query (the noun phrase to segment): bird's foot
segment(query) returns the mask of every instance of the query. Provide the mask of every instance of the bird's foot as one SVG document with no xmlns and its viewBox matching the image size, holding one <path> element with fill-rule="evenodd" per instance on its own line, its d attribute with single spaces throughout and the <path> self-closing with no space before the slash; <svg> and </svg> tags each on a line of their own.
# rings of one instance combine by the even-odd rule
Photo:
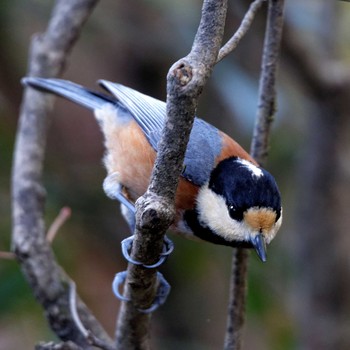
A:
<svg viewBox="0 0 350 350">
<path fill-rule="evenodd" d="M 131 258 L 130 253 L 132 246 L 134 236 L 130 236 L 121 242 L 122 250 L 123 255 L 128 262 L 132 264 L 142 266 L 149 269 L 156 268 L 163 264 L 167 258 L 172 252 L 174 249 L 174 245 L 172 241 L 166 236 L 164 236 L 164 241 L 163 250 L 158 261 L 156 263 L 149 265 Z"/>
<path fill-rule="evenodd" d="M 157 292 L 154 300 L 151 306 L 146 309 L 137 308 L 138 311 L 146 314 L 154 312 L 158 307 L 164 304 L 170 292 L 171 287 L 169 283 L 165 279 L 163 275 L 159 272 L 157 272 L 158 286 Z M 122 301 L 128 302 L 132 301 L 130 299 L 122 295 L 119 290 L 120 286 L 126 281 L 127 271 L 123 271 L 116 274 L 112 285 L 113 291 L 116 297 Z"/>
</svg>

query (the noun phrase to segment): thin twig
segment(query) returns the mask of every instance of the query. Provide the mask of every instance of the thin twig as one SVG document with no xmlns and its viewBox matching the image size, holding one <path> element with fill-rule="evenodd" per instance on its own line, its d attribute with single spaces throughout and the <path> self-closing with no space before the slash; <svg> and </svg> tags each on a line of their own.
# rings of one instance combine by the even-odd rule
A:
<svg viewBox="0 0 350 350">
<path fill-rule="evenodd" d="M 46 238 L 49 243 L 52 243 L 56 236 L 58 232 L 58 231 L 69 218 L 71 215 L 71 209 L 68 207 L 63 207 L 55 219 L 52 223 L 47 232 Z"/>
<path fill-rule="evenodd" d="M 275 111 L 275 107 L 276 91 L 275 90 L 277 66 L 283 25 L 283 0 L 269 0 L 267 24 L 266 28 L 264 44 L 258 102 L 258 108 L 251 149 L 251 155 L 259 164 L 263 164 L 266 159 L 268 151 L 268 143 L 272 118 Z M 244 315 L 246 295 L 248 253 L 239 248 L 234 251 L 233 256 L 230 300 L 224 350 L 238 350 L 242 348 L 242 332 L 244 324 Z"/>
<path fill-rule="evenodd" d="M 218 55 L 217 62 L 219 62 L 235 49 L 238 45 L 241 40 L 246 34 L 250 28 L 256 14 L 264 2 L 268 0 L 255 0 L 250 6 L 243 19 L 238 29 L 231 38 L 220 50 Z"/>
<path fill-rule="evenodd" d="M 335 60 L 330 60 L 327 55 L 318 55 L 317 60 L 316 61 L 314 55 L 310 50 L 308 44 L 302 40 L 295 32 L 294 34 L 291 25 L 287 22 L 285 26 L 282 41 L 282 46 L 287 60 L 291 66 L 306 83 L 307 89 L 315 96 L 320 99 L 329 94 L 330 91 L 334 92 L 349 88 L 350 83 L 350 69 L 347 65 Z"/>
<path fill-rule="evenodd" d="M 55 238 L 58 232 L 58 231 L 66 221 L 71 215 L 71 209 L 67 207 L 63 207 L 60 211 L 58 215 L 52 223 L 50 227 L 47 232 L 46 238 L 49 243 L 51 244 Z M 16 255 L 12 252 L 0 251 L 0 259 L 14 260 L 16 259 Z"/>
<path fill-rule="evenodd" d="M 173 65 L 168 72 L 167 97 L 167 118 L 161 141 L 158 146 L 158 152 L 149 187 L 145 195 L 137 201 L 136 229 L 132 252 L 132 258 L 150 264 L 154 263 L 158 258 L 162 249 L 165 232 L 173 220 L 175 212 L 174 207 L 175 194 L 192 125 L 199 96 L 214 66 L 222 40 L 227 8 L 227 0 L 205 0 L 203 4 L 201 21 L 190 54 Z M 118 349 L 149 349 L 150 317 L 137 310 L 149 307 L 153 301 L 156 292 L 157 282 L 155 269 L 146 269 L 142 267 L 128 264 L 128 276 L 125 285 L 124 295 L 133 302 L 123 302 L 120 310 L 116 336 Z"/>
<path fill-rule="evenodd" d="M 78 328 L 82 334 L 90 344 L 100 349 L 105 350 L 116 350 L 116 348 L 105 341 L 101 339 L 94 335 L 91 331 L 86 329 L 82 322 L 78 313 L 77 304 L 77 300 L 76 285 L 74 281 L 70 281 L 69 300 L 70 309 L 73 320 Z"/>
<path fill-rule="evenodd" d="M 13 228 L 12 247 L 21 265 L 23 273 L 31 287 L 36 298 L 45 309 L 45 313 L 52 328 L 58 337 L 65 341 L 70 340 L 85 349 L 90 349 L 90 345 L 78 330 L 70 314 L 67 287 L 69 283 L 56 261 L 51 248 L 45 236 L 44 211 L 45 193 L 42 182 L 42 174 L 47 132 L 50 121 L 49 113 L 52 108 L 53 98 L 31 89 L 26 89 L 23 98 L 15 146 L 12 179 Z M 79 36 L 82 27 L 96 4 L 98 0 L 57 0 L 52 15 L 45 33 L 35 36 L 32 42 L 29 60 L 28 76 L 56 77 L 61 74 L 66 63 L 67 56 Z M 87 326 L 102 338 L 109 339 L 107 334 L 85 305 L 79 300 L 80 315 Z"/>
<path fill-rule="evenodd" d="M 15 254 L 13 252 L 1 251 L 0 252 L 0 259 L 11 260 L 15 260 L 16 258 Z"/>
<path fill-rule="evenodd" d="M 82 333 L 85 338 L 87 338 L 89 334 L 88 330 L 85 328 L 78 314 L 77 307 L 77 303 L 76 299 L 77 299 L 76 289 L 76 285 L 74 281 L 70 281 L 69 286 L 70 286 L 69 291 L 69 305 L 72 318 L 80 332 Z"/>
<path fill-rule="evenodd" d="M 35 346 L 35 350 L 84 350 L 83 348 L 70 341 L 67 342 L 61 343 L 58 344 L 53 342 L 46 343 L 42 342 L 41 342 Z"/>
</svg>

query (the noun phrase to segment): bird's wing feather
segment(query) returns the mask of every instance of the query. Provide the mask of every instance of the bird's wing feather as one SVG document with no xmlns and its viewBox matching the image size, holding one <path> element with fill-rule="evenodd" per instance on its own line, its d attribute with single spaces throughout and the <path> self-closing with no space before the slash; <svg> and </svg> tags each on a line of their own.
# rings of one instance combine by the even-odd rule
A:
<svg viewBox="0 0 350 350">
<path fill-rule="evenodd" d="M 41 90 L 57 94 L 93 110 L 103 107 L 106 103 L 117 104 L 123 106 L 125 110 L 129 112 L 140 127 L 153 149 L 158 152 L 158 145 L 165 122 L 166 112 L 166 105 L 164 102 L 143 94 L 137 91 L 119 84 L 114 83 L 103 80 L 98 82 L 113 96 L 103 94 L 87 89 L 84 87 L 68 81 L 57 79 L 48 79 L 29 77 L 22 80 L 23 84 L 31 86 Z M 184 160 L 184 168 L 182 176 L 194 184 L 199 186 L 204 184 L 209 178 L 211 172 L 220 156 L 222 148 L 222 138 L 219 130 L 199 118 L 195 118 Z"/>
<path fill-rule="evenodd" d="M 203 185 L 209 178 L 211 172 L 215 165 L 215 162 L 221 151 L 222 144 L 219 130 L 199 118 L 195 118 L 184 160 L 184 169 L 182 173 L 183 177 L 197 185 Z M 135 120 L 141 128 L 152 146 L 157 151 L 158 145 L 165 122 L 166 112 L 166 105 L 164 102 L 143 94 L 137 91 L 119 84 L 102 80 L 98 82 L 111 93 L 132 115 Z"/>
<path fill-rule="evenodd" d="M 100 80 L 99 83 L 102 87 L 106 88 L 111 94 L 117 98 L 118 102 L 126 108 L 132 115 L 135 120 L 141 128 L 153 148 L 157 151 L 157 145 L 160 139 L 161 133 L 164 126 L 166 111 L 166 103 L 141 93 L 137 91 L 122 85 L 103 80 Z"/>
<path fill-rule="evenodd" d="M 22 79 L 22 84 L 32 87 L 45 92 L 53 93 L 57 95 L 65 98 L 83 106 L 89 109 L 94 110 L 102 107 L 107 103 L 116 103 L 115 99 L 110 96 L 97 92 L 88 89 L 80 85 L 73 83 L 69 81 L 58 79 L 49 79 L 34 77 L 26 77 Z"/>
</svg>

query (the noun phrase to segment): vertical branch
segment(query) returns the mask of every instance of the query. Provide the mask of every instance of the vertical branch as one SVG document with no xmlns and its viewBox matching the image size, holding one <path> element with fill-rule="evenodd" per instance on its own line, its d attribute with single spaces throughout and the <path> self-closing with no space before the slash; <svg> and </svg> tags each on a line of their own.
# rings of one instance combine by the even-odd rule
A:
<svg viewBox="0 0 350 350">
<path fill-rule="evenodd" d="M 321 40 L 317 31 L 312 34 L 320 44 L 317 51 L 311 48 L 307 39 L 302 37 L 288 22 L 283 40 L 283 47 L 290 67 L 297 72 L 303 94 L 312 101 L 312 108 L 308 108 L 308 117 L 305 137 L 307 141 L 303 148 L 303 153 L 298 172 L 297 197 L 303 199 L 296 208 L 295 239 L 294 264 L 300 272 L 293 291 L 304 302 L 293 309 L 297 330 L 297 335 L 300 346 L 306 349 L 350 349 L 350 334 L 346 331 L 347 325 L 346 320 L 350 311 L 349 285 L 350 277 L 348 246 L 348 229 L 350 222 L 348 211 L 350 204 L 348 193 L 350 189 L 350 178 L 348 170 L 344 166 L 344 154 L 349 154 L 350 104 L 350 67 L 340 60 L 338 49 L 333 41 L 338 32 L 328 24 L 333 22 L 334 10 L 329 12 L 328 23 L 323 25 L 323 30 L 328 27 L 329 31 Z M 329 6 L 337 7 L 336 2 L 319 2 L 319 8 L 322 13 L 329 10 Z"/>
<path fill-rule="evenodd" d="M 152 264 L 157 260 L 162 250 L 164 235 L 166 230 L 174 219 L 174 203 L 175 195 L 186 149 L 196 110 L 199 96 L 215 64 L 222 40 L 227 8 L 227 0 L 205 0 L 203 4 L 201 20 L 190 54 L 176 63 L 169 70 L 167 81 L 167 117 L 149 187 L 145 195 L 137 201 L 136 228 L 132 252 L 132 257 L 147 264 Z M 139 312 L 139 308 L 143 309 L 149 307 L 153 301 L 156 292 L 157 282 L 155 269 L 146 269 L 142 267 L 128 264 L 128 274 L 124 293 L 132 302 L 123 303 L 119 314 L 116 338 L 118 349 L 149 349 L 149 338 L 150 316 Z"/>
<path fill-rule="evenodd" d="M 37 299 L 45 309 L 45 313 L 54 332 L 63 340 L 71 340 L 86 348 L 90 347 L 74 323 L 69 308 L 69 279 L 62 272 L 54 257 L 52 250 L 45 236 L 44 213 L 45 192 L 42 182 L 42 174 L 47 132 L 50 121 L 49 113 L 52 108 L 53 98 L 31 89 L 26 89 L 22 102 L 14 155 L 12 175 L 12 195 L 13 225 L 12 248 L 21 265 L 22 270 Z M 30 52 L 28 76 L 57 77 L 63 72 L 67 56 L 79 36 L 82 27 L 96 4 L 98 0 L 75 0 L 69 1 L 57 0 L 47 29 L 44 34 L 36 35 L 33 39 Z M 81 316 L 87 327 L 103 338 L 107 338 L 106 333 L 79 299 L 78 306 Z"/>
<path fill-rule="evenodd" d="M 228 307 L 228 315 L 226 332 L 224 350 L 239 350 L 242 346 L 244 322 L 245 320 L 245 305 L 247 285 L 248 258 L 249 254 L 248 250 L 244 249 L 235 249 L 233 254 L 232 263 L 232 272 L 230 286 L 230 299 Z"/>
<path fill-rule="evenodd" d="M 260 164 L 264 164 L 267 158 L 269 146 L 269 140 L 270 130 L 276 109 L 276 89 L 275 91 L 278 59 L 283 26 L 283 12 L 284 0 L 269 0 L 267 24 L 264 43 L 262 63 L 259 87 L 258 108 L 251 146 L 251 156 Z"/>
<path fill-rule="evenodd" d="M 275 88 L 277 67 L 283 24 L 283 10 L 284 0 L 269 0 L 267 23 L 265 36 L 259 89 L 258 107 L 251 148 L 251 156 L 260 164 L 264 164 L 268 154 L 269 137 L 271 125 L 275 111 L 276 99 L 276 93 Z M 233 255 L 231 285 L 231 289 L 229 305 L 227 326 L 224 349 L 227 350 L 238 350 L 242 348 L 242 335 L 244 323 L 244 319 L 246 296 L 248 253 L 239 248 L 234 251 Z"/>
</svg>

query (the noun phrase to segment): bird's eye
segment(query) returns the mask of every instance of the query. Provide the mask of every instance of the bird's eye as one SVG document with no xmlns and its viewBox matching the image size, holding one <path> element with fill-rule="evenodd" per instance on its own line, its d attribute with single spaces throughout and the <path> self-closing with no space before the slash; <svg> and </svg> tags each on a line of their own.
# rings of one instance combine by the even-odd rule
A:
<svg viewBox="0 0 350 350">
<path fill-rule="evenodd" d="M 243 219 L 243 215 L 244 211 L 243 210 L 236 207 L 232 205 L 230 205 L 228 209 L 229 209 L 229 214 L 231 218 L 237 221 L 242 221 Z"/>
</svg>

